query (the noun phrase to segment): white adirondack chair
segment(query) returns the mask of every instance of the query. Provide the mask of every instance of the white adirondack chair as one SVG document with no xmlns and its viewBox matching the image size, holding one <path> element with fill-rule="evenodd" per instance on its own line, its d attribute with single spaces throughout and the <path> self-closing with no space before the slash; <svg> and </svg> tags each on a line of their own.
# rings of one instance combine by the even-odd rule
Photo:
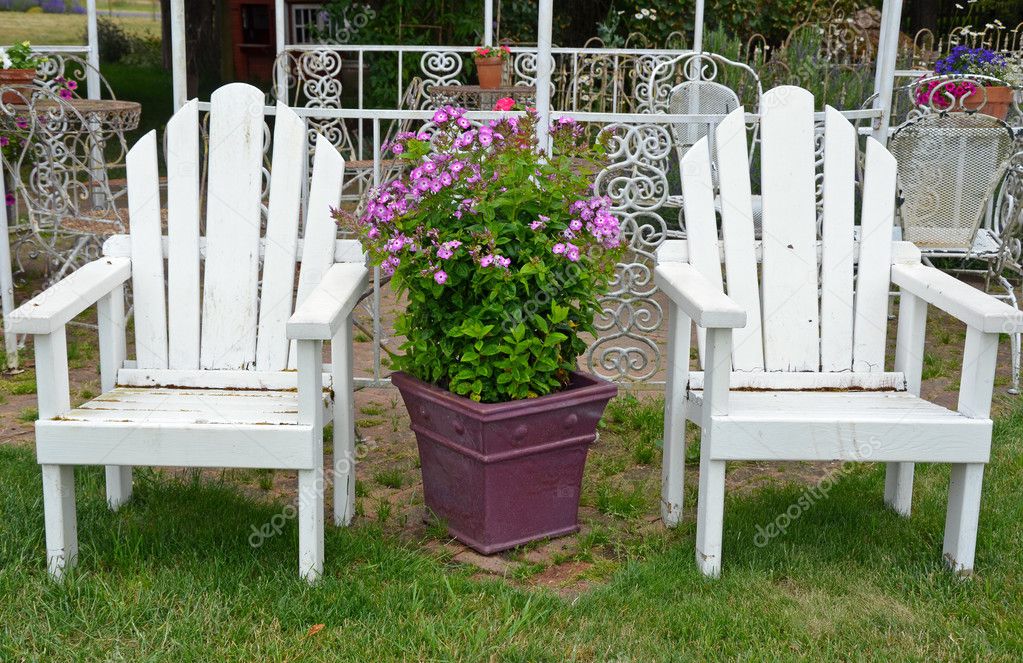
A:
<svg viewBox="0 0 1023 663">
<path fill-rule="evenodd" d="M 814 99 L 807 90 L 786 86 L 773 89 L 763 97 L 761 127 L 762 147 L 763 241 L 754 241 L 746 135 L 741 108 L 730 114 L 713 134 L 721 198 L 721 242 L 715 213 L 709 142 L 705 137 L 686 154 L 682 171 L 688 239 L 664 243 L 658 253 L 655 280 L 669 298 L 669 339 L 661 516 L 668 527 L 677 524 L 682 509 L 685 418 L 691 419 L 702 428 L 696 550 L 697 565 L 708 577 L 720 574 L 726 462 L 736 460 L 878 461 L 887 463 L 885 501 L 903 516 L 910 512 L 914 462 L 949 462 L 952 470 L 944 544 L 945 560 L 959 573 L 973 569 L 983 470 L 989 459 L 992 425 L 989 415 L 999 334 L 1023 329 L 1017 310 L 919 261 L 921 253 L 909 242 L 891 242 L 896 184 L 896 161 L 880 143 L 868 138 L 859 227 L 854 227 L 856 132 L 836 109 L 825 109 L 823 215 L 819 240 L 815 196 Z M 927 306 L 931 303 L 968 325 L 957 412 L 919 398 Z M 902 288 L 894 371 L 884 371 L 889 283 Z M 689 372 L 691 322 L 697 325 L 704 372 Z"/>
<path fill-rule="evenodd" d="M 200 236 L 200 164 L 198 104 L 194 99 L 179 110 L 167 124 L 167 236 L 162 236 L 156 132 L 140 139 L 127 155 L 130 236 L 114 236 L 105 243 L 103 255 L 19 308 L 11 317 L 15 331 L 34 335 L 38 391 L 37 458 L 42 467 L 48 571 L 58 579 L 77 559 L 74 465 L 106 465 L 108 503 L 114 510 L 131 496 L 132 465 L 298 469 L 299 481 L 299 572 L 310 581 L 321 575 L 323 559 L 323 425 L 335 418 L 335 519 L 341 524 L 350 521 L 354 499 L 351 331 L 351 312 L 368 279 L 362 249 L 356 241 L 338 241 L 329 208 L 338 205 L 345 162 L 321 135 L 318 139 L 303 238 L 298 240 L 306 141 L 303 121 L 284 104 L 277 105 L 265 236 L 261 236 L 262 214 L 263 95 L 256 87 L 231 83 L 214 92 L 211 102 L 205 237 Z M 64 324 L 97 302 L 102 395 L 76 408 L 70 406 Z M 134 304 L 135 362 L 125 361 L 124 284 L 131 280 Z M 331 341 L 332 368 L 324 379 L 322 341 Z M 293 295 L 297 263 L 301 264 L 295 308 Z"/>
</svg>

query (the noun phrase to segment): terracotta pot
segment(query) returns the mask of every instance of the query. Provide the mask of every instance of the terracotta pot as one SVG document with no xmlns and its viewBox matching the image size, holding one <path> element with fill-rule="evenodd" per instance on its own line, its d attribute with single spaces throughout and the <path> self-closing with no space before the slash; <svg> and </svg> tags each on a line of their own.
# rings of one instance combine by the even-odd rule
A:
<svg viewBox="0 0 1023 663">
<path fill-rule="evenodd" d="M 962 107 L 969 111 L 978 111 L 1005 121 L 1012 103 L 1014 92 L 1012 88 L 1005 86 L 985 86 L 983 91 L 974 92 L 962 100 Z"/>
<path fill-rule="evenodd" d="M 500 58 L 495 57 L 491 58 L 475 58 L 475 64 L 477 71 L 480 87 L 486 89 L 494 89 L 500 87 L 502 80 L 504 65 L 504 61 Z"/>
<path fill-rule="evenodd" d="M 16 89 L 3 92 L 1 103 L 5 104 L 22 103 L 31 94 L 31 86 L 36 76 L 36 69 L 0 69 L 0 87 L 10 87 Z M 24 91 L 20 94 L 14 90 L 22 90 Z"/>
<path fill-rule="evenodd" d="M 596 439 L 596 427 L 609 400 L 617 394 L 617 386 L 594 376 L 577 372 L 572 374 L 570 386 L 566 390 L 538 398 L 491 404 L 477 403 L 398 371 L 391 376 L 406 405 L 418 444 L 426 507 L 445 521 L 449 534 L 485 555 L 541 539 L 578 532 L 578 508 L 582 476 L 589 445 Z"/>
</svg>

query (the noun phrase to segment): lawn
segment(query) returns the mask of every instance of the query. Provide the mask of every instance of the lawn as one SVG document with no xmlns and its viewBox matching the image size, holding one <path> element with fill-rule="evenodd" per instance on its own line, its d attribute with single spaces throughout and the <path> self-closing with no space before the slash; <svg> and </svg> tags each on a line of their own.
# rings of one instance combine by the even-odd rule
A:
<svg viewBox="0 0 1023 663">
<path fill-rule="evenodd" d="M 26 40 L 36 45 L 62 45 L 85 44 L 86 20 L 85 15 L 14 12 L 0 12 L 0 45 Z M 129 33 L 158 36 L 160 32 L 159 14 L 155 20 L 151 17 L 117 17 L 113 19 Z M 148 11 L 147 7 L 129 7 L 133 10 Z"/>
<path fill-rule="evenodd" d="M 0 445 L 0 660 L 164 659 L 195 660 L 537 660 L 626 661 L 688 659 L 1018 660 L 1023 653 L 1023 507 L 1018 487 L 1023 479 L 1023 406 L 1013 402 L 997 421 L 992 462 L 986 480 L 975 577 L 962 581 L 944 570 L 940 558 L 948 469 L 944 465 L 919 467 L 913 517 L 906 522 L 881 506 L 883 467 L 868 465 L 845 471 L 827 498 L 817 502 L 781 536 L 762 548 L 754 545 L 755 533 L 801 497 L 806 483 L 776 482 L 730 493 L 726 507 L 724 572 L 720 581 L 705 580 L 694 567 L 692 503 L 681 528 L 668 533 L 655 522 L 656 461 L 637 457 L 637 442 L 656 420 L 658 400 L 623 398 L 614 406 L 588 466 L 586 500 L 617 519 L 610 525 L 588 524 L 575 547 L 550 566 L 581 571 L 570 591 L 529 583 L 547 564 L 532 564 L 516 553 L 505 576 L 489 574 L 451 557 L 439 532 L 421 528 L 416 536 L 401 536 L 364 507 L 354 528 L 327 530 L 325 578 L 312 588 L 297 579 L 296 530 L 281 501 L 253 497 L 232 475 L 137 471 L 135 500 L 116 514 L 105 509 L 101 468 L 78 469 L 81 566 L 60 586 L 45 576 L 40 474 L 29 445 Z M 623 492 L 592 490 L 612 461 L 646 477 L 636 499 Z M 274 521 L 283 527 L 259 547 L 249 545 L 254 530 Z M 23 376 L 0 384 L 8 394 L 31 378 Z M 91 353 L 75 349 L 80 366 L 95 365 Z"/>
</svg>

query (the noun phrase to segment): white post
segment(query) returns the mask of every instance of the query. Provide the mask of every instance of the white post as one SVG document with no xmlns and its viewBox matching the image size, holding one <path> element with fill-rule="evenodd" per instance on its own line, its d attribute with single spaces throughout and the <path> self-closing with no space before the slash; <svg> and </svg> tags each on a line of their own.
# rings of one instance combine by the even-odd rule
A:
<svg viewBox="0 0 1023 663">
<path fill-rule="evenodd" d="M 484 46 L 492 46 L 494 41 L 493 28 L 494 19 L 493 8 L 493 0 L 485 0 L 484 17 Z"/>
<path fill-rule="evenodd" d="M 99 99 L 101 95 L 99 72 L 99 49 L 96 0 L 87 0 L 87 28 L 88 48 L 87 61 L 89 65 L 86 72 L 87 98 L 92 99 Z"/>
<path fill-rule="evenodd" d="M 6 196 L 3 162 L 0 160 L 0 303 L 2 311 L 7 368 L 13 370 L 18 369 L 18 354 L 17 335 L 10 331 L 9 316 L 14 309 L 13 288 L 13 280 L 10 250 L 10 240 L 7 215 Z"/>
<path fill-rule="evenodd" d="M 550 124 L 551 73 L 551 54 L 552 30 L 553 0 L 539 0 L 536 64 L 536 106 L 538 118 L 537 137 L 540 145 L 549 148 L 547 131 Z"/>
<path fill-rule="evenodd" d="M 187 102 L 187 75 L 186 52 L 186 32 L 184 0 L 170 0 L 171 50 L 173 90 L 173 107 L 175 112 Z"/>
<path fill-rule="evenodd" d="M 874 108 L 882 111 L 882 115 L 874 120 L 872 136 L 884 146 L 887 141 L 894 82 L 894 74 L 896 66 L 901 18 L 902 0 L 884 0 L 882 11 L 875 78 L 875 97 Z"/>
<path fill-rule="evenodd" d="M 698 53 L 703 51 L 704 8 L 704 0 L 697 0 L 695 7 L 694 27 L 693 50 Z"/>
<path fill-rule="evenodd" d="M 287 103 L 288 99 L 287 91 L 288 87 L 287 74 L 288 76 L 288 67 L 286 62 L 279 60 L 280 56 L 285 50 L 287 40 L 285 32 L 286 28 L 285 11 L 285 5 L 284 0 L 275 0 L 274 24 L 275 26 L 275 58 L 277 58 L 277 87 L 276 92 L 278 100 Z"/>
</svg>

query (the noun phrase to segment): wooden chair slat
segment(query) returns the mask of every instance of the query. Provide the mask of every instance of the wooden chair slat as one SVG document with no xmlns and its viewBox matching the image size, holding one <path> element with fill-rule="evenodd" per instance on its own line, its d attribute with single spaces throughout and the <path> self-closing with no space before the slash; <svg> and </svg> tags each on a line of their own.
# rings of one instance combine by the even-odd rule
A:
<svg viewBox="0 0 1023 663">
<path fill-rule="evenodd" d="M 763 205 L 762 233 L 763 240 L 762 293 L 765 369 L 770 370 L 817 371 L 820 365 L 819 340 L 818 273 L 816 250 L 816 221 L 813 95 L 806 90 L 792 86 L 780 86 L 764 94 L 761 127 L 761 174 Z"/>
<path fill-rule="evenodd" d="M 734 371 L 764 370 L 763 339 L 757 257 L 755 250 L 755 233 L 750 180 L 748 170 L 749 159 L 743 107 L 739 107 L 725 118 L 717 127 L 715 144 L 717 157 L 727 293 L 733 300 L 748 311 L 746 327 L 734 329 L 732 358 Z M 711 254 L 716 253 L 716 247 L 711 247 Z"/>
<path fill-rule="evenodd" d="M 860 261 L 857 275 L 853 340 L 853 371 L 879 372 L 884 370 L 891 257 L 892 231 L 894 220 L 897 164 L 895 159 L 882 145 L 872 138 L 867 140 L 861 217 Z"/>
<path fill-rule="evenodd" d="M 835 109 L 828 106 L 825 111 L 824 164 L 821 275 L 821 363 L 823 371 L 848 371 L 852 364 L 852 333 L 853 325 L 855 236 L 854 238 L 856 134 L 855 128 Z"/>
<path fill-rule="evenodd" d="M 255 359 L 261 207 L 263 126 L 263 96 L 256 88 L 243 84 L 228 84 L 211 95 L 209 168 L 206 223 L 206 235 L 208 248 L 204 279 L 201 345 L 201 367 L 209 369 L 235 369 L 252 367 Z"/>
<path fill-rule="evenodd" d="M 166 131 L 167 161 L 168 258 L 167 262 L 168 300 L 168 367 L 176 369 L 197 369 L 199 365 L 200 339 L 200 264 L 199 247 L 200 225 L 200 169 L 198 100 L 193 99 L 176 112 L 168 122 Z"/>
<path fill-rule="evenodd" d="M 261 290 L 256 355 L 256 368 L 261 371 L 282 370 L 287 367 L 289 347 L 285 327 L 287 321 L 292 312 L 303 171 L 303 164 L 306 158 L 306 146 L 305 125 L 302 119 L 284 104 L 278 102 L 275 119 L 272 166 Z"/>
<path fill-rule="evenodd" d="M 714 187 L 712 178 L 708 137 L 703 137 L 697 141 L 680 161 L 683 187 L 684 213 L 690 262 L 714 287 L 724 292 L 723 278 L 717 250 L 718 234 L 714 201 Z M 705 330 L 698 328 L 697 333 L 701 366 L 704 358 Z"/>
<path fill-rule="evenodd" d="M 134 301 L 136 359 L 140 368 L 168 368 L 167 314 L 161 236 L 161 213 L 156 132 L 151 131 L 138 141 L 126 155 L 126 166 L 128 185 L 128 203 L 131 222 L 130 227 L 132 267 L 132 290 Z"/>
<path fill-rule="evenodd" d="M 303 233 L 304 249 L 296 299 L 296 307 L 300 305 L 322 279 L 323 275 L 333 262 L 334 248 L 337 232 L 336 223 L 330 212 L 339 206 L 346 163 L 339 153 L 323 135 L 317 135 L 312 179 L 310 186 L 308 209 Z M 296 344 L 292 342 L 288 367 L 295 368 L 297 358 L 295 352 Z"/>
</svg>

